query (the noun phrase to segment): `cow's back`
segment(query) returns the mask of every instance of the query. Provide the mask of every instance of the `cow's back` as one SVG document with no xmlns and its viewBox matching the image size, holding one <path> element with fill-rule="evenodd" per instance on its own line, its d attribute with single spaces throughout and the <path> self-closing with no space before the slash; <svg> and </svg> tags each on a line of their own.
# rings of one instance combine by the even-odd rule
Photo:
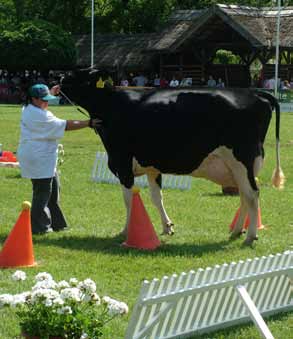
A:
<svg viewBox="0 0 293 339">
<path fill-rule="evenodd" d="M 130 136 L 129 144 L 136 159 L 144 166 L 152 165 L 158 168 L 163 172 L 188 173 L 197 168 L 206 156 L 218 147 L 225 146 L 234 150 L 236 154 L 246 147 L 252 149 L 261 138 L 263 118 L 270 119 L 270 107 L 253 95 L 247 90 L 232 91 L 186 90 L 164 90 L 150 93 L 143 98 L 137 108 L 131 112 L 130 124 L 131 128 L 128 132 Z M 255 150 L 255 155 L 259 151 Z"/>
</svg>

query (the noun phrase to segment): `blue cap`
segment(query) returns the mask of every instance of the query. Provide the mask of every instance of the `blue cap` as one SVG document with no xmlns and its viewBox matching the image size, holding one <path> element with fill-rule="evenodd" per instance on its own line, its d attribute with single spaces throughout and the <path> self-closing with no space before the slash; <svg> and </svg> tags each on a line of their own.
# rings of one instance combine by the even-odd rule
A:
<svg viewBox="0 0 293 339">
<path fill-rule="evenodd" d="M 51 95 L 51 94 L 48 87 L 46 85 L 42 84 L 36 84 L 29 88 L 29 94 L 31 97 L 38 98 L 44 101 L 48 101 L 54 99 L 56 99 L 56 96 Z"/>
</svg>

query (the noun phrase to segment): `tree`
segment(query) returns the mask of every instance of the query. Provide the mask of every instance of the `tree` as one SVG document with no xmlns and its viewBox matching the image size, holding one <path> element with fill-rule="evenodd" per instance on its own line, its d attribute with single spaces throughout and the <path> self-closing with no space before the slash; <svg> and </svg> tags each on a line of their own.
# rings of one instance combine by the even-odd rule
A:
<svg viewBox="0 0 293 339">
<path fill-rule="evenodd" d="M 15 17 L 16 17 L 15 8 L 13 4 L 12 0 L 1 0 L 0 3 L 0 32 L 5 29 L 8 29 L 14 27 L 16 22 Z"/>
<path fill-rule="evenodd" d="M 69 68 L 75 65 L 76 58 L 74 42 L 69 34 L 61 30 L 57 26 L 42 20 L 35 20 L 21 23 L 18 28 L 12 31 L 8 30 L 4 30 L 0 35 L 0 47 L 1 51 L 0 58 L 0 63 L 2 67 L 17 69 L 34 69 L 37 64 L 38 69 L 46 70 L 54 67 Z"/>
<path fill-rule="evenodd" d="M 66 31 L 75 33 L 79 33 L 84 30 L 87 23 L 86 12 L 88 7 L 90 7 L 90 0 L 38 0 L 36 5 L 36 0 L 12 0 L 14 5 L 16 16 L 16 21 L 19 23 L 30 20 L 39 19 L 48 21 L 57 25 Z"/>
</svg>

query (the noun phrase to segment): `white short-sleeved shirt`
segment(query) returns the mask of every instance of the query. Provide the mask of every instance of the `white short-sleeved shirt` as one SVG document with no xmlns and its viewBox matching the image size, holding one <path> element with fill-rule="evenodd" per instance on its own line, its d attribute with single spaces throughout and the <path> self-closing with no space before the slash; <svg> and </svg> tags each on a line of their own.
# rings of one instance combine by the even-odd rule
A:
<svg viewBox="0 0 293 339">
<path fill-rule="evenodd" d="M 21 119 L 21 135 L 17 154 L 20 165 L 22 177 L 34 179 L 49 178 L 53 177 L 56 171 L 58 152 L 58 139 L 62 138 L 64 134 L 66 126 L 66 120 L 63 120 L 56 117 L 50 112 L 39 108 L 31 104 L 23 107 Z"/>
</svg>

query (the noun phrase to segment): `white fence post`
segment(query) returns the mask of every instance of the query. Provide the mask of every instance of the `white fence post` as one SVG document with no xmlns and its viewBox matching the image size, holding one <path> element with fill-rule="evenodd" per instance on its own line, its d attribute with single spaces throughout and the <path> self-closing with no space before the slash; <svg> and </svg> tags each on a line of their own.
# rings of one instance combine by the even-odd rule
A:
<svg viewBox="0 0 293 339">
<path fill-rule="evenodd" d="M 246 289 L 243 285 L 239 285 L 235 287 L 238 292 L 248 310 L 253 321 L 258 329 L 262 335 L 264 339 L 274 339 L 273 335 L 272 334 L 267 326 L 258 310 L 253 301 L 249 295 Z"/>
<path fill-rule="evenodd" d="M 119 179 L 111 173 L 109 169 L 107 164 L 108 160 L 107 154 L 104 152 L 97 152 L 92 172 L 92 180 L 98 182 L 102 182 L 114 184 L 119 184 Z M 191 176 L 182 176 L 166 174 L 162 174 L 162 187 L 165 188 L 179 189 L 183 190 L 187 190 L 191 188 Z M 143 175 L 135 178 L 135 184 L 138 186 L 144 187 L 148 186 L 147 176 Z"/>
</svg>

